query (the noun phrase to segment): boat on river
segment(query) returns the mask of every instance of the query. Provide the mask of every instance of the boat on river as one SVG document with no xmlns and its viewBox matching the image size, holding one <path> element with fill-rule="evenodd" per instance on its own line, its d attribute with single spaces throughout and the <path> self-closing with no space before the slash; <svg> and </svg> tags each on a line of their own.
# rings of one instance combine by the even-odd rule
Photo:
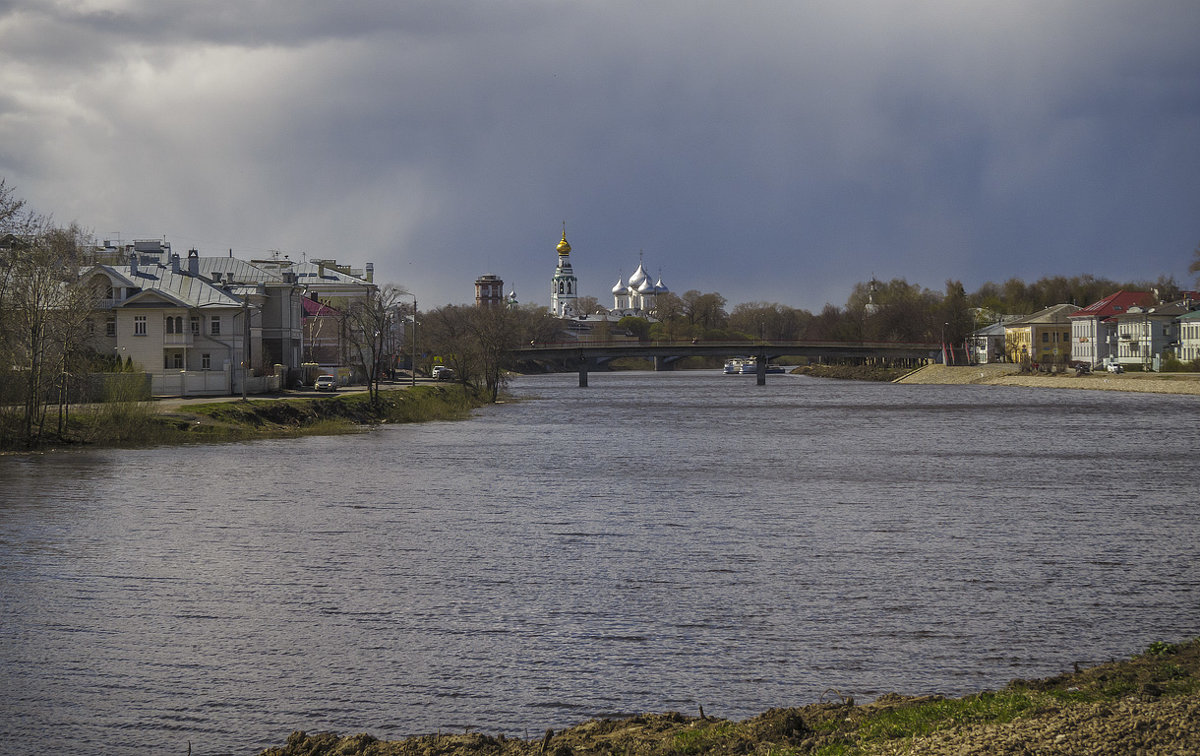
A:
<svg viewBox="0 0 1200 756">
<path fill-rule="evenodd" d="M 743 358 L 732 358 L 726 361 L 724 368 L 724 374 L 740 374 L 745 375 L 757 373 L 757 358 L 753 357 L 747 357 Z M 783 366 L 768 363 L 766 370 L 767 373 L 780 374 L 786 372 Z"/>
</svg>

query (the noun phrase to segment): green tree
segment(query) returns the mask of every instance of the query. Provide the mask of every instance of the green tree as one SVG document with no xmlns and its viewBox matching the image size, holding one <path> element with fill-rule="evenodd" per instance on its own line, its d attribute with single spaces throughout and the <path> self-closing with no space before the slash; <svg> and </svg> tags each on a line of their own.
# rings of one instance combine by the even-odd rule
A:
<svg viewBox="0 0 1200 756">
<path fill-rule="evenodd" d="M 630 315 L 620 318 L 617 322 L 617 329 L 623 333 L 630 334 L 637 337 L 641 341 L 646 340 L 650 333 L 651 325 L 647 319 L 640 317 Z"/>
<path fill-rule="evenodd" d="M 728 327 L 745 338 L 775 340 L 797 340 L 803 332 L 805 324 L 813 317 L 810 313 L 777 303 L 757 302 L 737 304 L 730 314 L 728 320 Z"/>
<path fill-rule="evenodd" d="M 706 331 L 722 329 L 726 327 L 728 315 L 725 310 L 726 300 L 723 296 L 715 292 L 703 293 L 697 290 L 688 290 L 681 296 L 683 313 L 692 329 L 692 335 L 700 335 Z"/>
</svg>

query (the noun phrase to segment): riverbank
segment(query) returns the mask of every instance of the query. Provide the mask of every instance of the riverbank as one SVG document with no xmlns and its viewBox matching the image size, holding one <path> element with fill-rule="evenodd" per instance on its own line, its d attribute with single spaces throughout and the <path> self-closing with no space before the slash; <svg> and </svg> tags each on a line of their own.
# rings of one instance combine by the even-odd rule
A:
<svg viewBox="0 0 1200 756">
<path fill-rule="evenodd" d="M 75 409 L 61 437 L 50 439 L 35 449 L 8 449 L 9 452 L 49 451 L 71 448 L 124 448 L 193 443 L 214 443 L 258 439 L 353 433 L 380 424 L 462 419 L 487 401 L 458 384 L 434 384 L 411 387 L 397 387 L 380 391 L 378 403 L 372 403 L 366 391 L 323 396 L 285 396 L 250 399 L 219 399 L 211 401 L 126 402 L 92 405 Z"/>
<path fill-rule="evenodd" d="M 570 756 L 593 753 L 617 756 L 703 756 L 707 754 L 775 754 L 833 756 L 900 754 L 952 755 L 1055 754 L 1062 756 L 1144 753 L 1163 754 L 1200 754 L 1200 638 L 1179 644 L 1156 643 L 1135 657 L 1041 680 L 1014 680 L 1001 691 L 986 691 L 954 699 L 931 696 L 912 697 L 889 693 L 871 704 L 859 705 L 829 690 L 830 700 L 797 708 L 773 709 L 743 722 L 674 713 L 638 716 L 621 720 L 596 720 L 529 740 L 472 733 L 457 735 L 426 735 L 393 742 L 378 741 L 368 735 L 342 736 L 294 732 L 284 747 L 266 749 L 260 756 L 323 756 L 337 754 L 373 756 Z"/>
<path fill-rule="evenodd" d="M 880 382 L 893 382 L 911 372 L 909 368 L 894 368 L 871 365 L 835 365 L 811 364 L 794 368 L 791 373 L 797 375 L 807 375 L 811 377 Z"/>
<path fill-rule="evenodd" d="M 1077 376 L 1073 371 L 1056 374 L 1042 374 L 1020 373 L 1017 366 L 1006 364 L 993 364 L 973 366 L 948 366 L 934 364 L 925 366 L 902 377 L 895 382 L 906 384 L 958 385 L 964 384 L 1017 386 L 1035 388 L 1053 388 L 1200 395 L 1200 373 L 1091 373 Z"/>
</svg>

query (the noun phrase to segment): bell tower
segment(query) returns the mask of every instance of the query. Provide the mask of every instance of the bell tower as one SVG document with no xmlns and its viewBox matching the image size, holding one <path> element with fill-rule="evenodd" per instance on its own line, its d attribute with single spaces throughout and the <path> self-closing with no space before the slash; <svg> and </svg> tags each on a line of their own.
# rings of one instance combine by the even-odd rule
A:
<svg viewBox="0 0 1200 756">
<path fill-rule="evenodd" d="M 577 280 L 573 272 L 569 257 L 571 251 L 571 247 L 567 240 L 564 221 L 562 237 L 556 248 L 558 260 L 554 275 L 551 284 L 551 309 L 556 317 L 572 317 L 576 314 L 576 304 L 578 296 L 577 287 Z"/>
</svg>

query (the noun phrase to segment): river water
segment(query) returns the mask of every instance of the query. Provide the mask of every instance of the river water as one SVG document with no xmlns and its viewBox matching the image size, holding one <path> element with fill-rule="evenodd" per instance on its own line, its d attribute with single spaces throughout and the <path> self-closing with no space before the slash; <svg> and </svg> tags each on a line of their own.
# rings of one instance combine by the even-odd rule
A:
<svg viewBox="0 0 1200 756">
<path fill-rule="evenodd" d="M 522 378 L 512 387 L 525 401 L 487 408 L 468 421 L 389 427 L 349 436 L 144 450 L 105 450 L 0 459 L 0 753 L 194 753 L 254 754 L 298 729 L 372 733 L 381 738 L 471 728 L 525 737 L 599 716 L 670 710 L 742 718 L 774 706 L 803 705 L 839 693 L 864 701 L 886 692 L 959 694 L 1137 652 L 1154 640 L 1180 640 L 1200 633 L 1199 398 L 972 386 L 906 386 L 770 376 L 767 383 L 707 372 L 595 374 L 581 390 L 574 375 Z"/>
</svg>

